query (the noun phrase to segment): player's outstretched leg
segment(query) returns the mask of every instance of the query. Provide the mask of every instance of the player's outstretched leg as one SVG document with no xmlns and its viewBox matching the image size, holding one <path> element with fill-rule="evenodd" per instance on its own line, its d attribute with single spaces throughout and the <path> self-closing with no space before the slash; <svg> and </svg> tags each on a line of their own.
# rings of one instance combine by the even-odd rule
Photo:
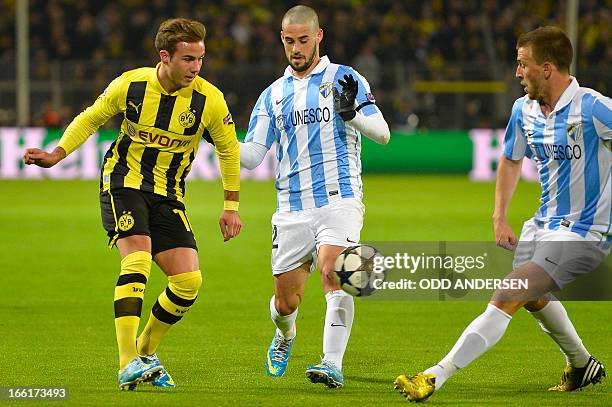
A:
<svg viewBox="0 0 612 407">
<path fill-rule="evenodd" d="M 277 328 L 275 334 L 267 352 L 266 361 L 265 363 L 267 375 L 277 377 L 284 375 L 286 370 L 296 334 L 296 325 L 295 323 L 298 312 L 296 308 L 291 314 L 283 316 L 278 311 L 276 307 L 276 297 L 272 296 L 270 303 L 271 318 Z"/>
<path fill-rule="evenodd" d="M 592 384 L 594 385 L 600 382 L 606 375 L 605 366 L 591 355 L 587 363 L 584 367 L 578 368 L 567 366 L 565 368 L 562 375 L 561 383 L 549 388 L 548 391 L 567 392 L 577 390 Z"/>
<path fill-rule="evenodd" d="M 544 332 L 548 334 L 559 346 L 566 358 L 567 367 L 564 369 L 561 383 L 548 389 L 562 392 L 572 391 L 589 385 L 598 383 L 605 375 L 604 366 L 589 354 L 578 334 L 561 302 L 551 296 L 550 300 L 544 299 L 537 302 L 525 304 L 525 307 L 536 320 Z"/>
<path fill-rule="evenodd" d="M 118 380 L 120 389 L 128 388 L 133 389 L 137 383 L 144 379 L 144 375 L 149 373 L 149 367 L 139 362 L 136 344 L 136 336 L 139 323 L 146 284 L 150 273 L 151 261 L 151 254 L 145 251 L 135 251 L 124 256 L 121 262 L 121 271 L 115 288 L 114 301 L 115 326 L 119 355 L 119 365 Z"/>
<path fill-rule="evenodd" d="M 138 338 L 138 353 L 143 356 L 143 360 L 152 360 L 162 367 L 160 375 L 151 382 L 154 386 L 170 388 L 177 386 L 161 364 L 155 353 L 162 339 L 173 325 L 181 320 L 194 303 L 202 283 L 202 278 L 200 270 L 189 272 L 168 276 L 168 286 L 160 295 L 151 312 L 147 324 Z"/>
<path fill-rule="evenodd" d="M 459 369 L 466 366 L 498 342 L 505 332 L 512 317 L 494 305 L 490 303 L 484 312 L 469 324 L 451 350 L 437 365 L 431 367 L 423 372 L 413 376 L 401 375 L 395 379 L 395 388 L 411 401 L 422 401 L 429 397 L 435 391 L 439 390 L 446 380 Z"/>
<path fill-rule="evenodd" d="M 354 301 L 353 297 L 341 290 L 334 290 L 326 293 L 327 307 L 325 321 L 323 339 L 323 350 L 324 354 L 323 359 L 318 365 L 310 366 L 306 369 L 306 374 L 310 381 L 314 383 L 323 383 L 332 389 L 344 386 L 342 371 L 343 356 L 347 347 L 354 318 Z"/>
</svg>

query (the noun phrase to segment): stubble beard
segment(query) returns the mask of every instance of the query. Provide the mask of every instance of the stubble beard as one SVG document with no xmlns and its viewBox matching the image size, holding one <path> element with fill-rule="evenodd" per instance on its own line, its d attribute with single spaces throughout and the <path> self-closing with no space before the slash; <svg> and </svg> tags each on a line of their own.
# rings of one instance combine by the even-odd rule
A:
<svg viewBox="0 0 612 407">
<path fill-rule="evenodd" d="M 290 65 L 294 71 L 299 72 L 303 72 L 309 69 L 313 63 L 314 57 L 316 53 L 317 47 L 315 46 L 309 58 L 306 58 L 306 59 L 303 65 L 299 66 L 294 64 L 289 60 Z"/>
</svg>

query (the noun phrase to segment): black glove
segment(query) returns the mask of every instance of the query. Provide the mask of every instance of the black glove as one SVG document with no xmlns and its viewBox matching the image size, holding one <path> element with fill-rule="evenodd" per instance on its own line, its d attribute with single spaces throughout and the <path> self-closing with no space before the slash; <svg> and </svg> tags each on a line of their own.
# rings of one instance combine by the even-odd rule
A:
<svg viewBox="0 0 612 407">
<path fill-rule="evenodd" d="M 356 113 L 354 105 L 356 96 L 358 91 L 358 83 L 351 74 L 347 75 L 344 75 L 344 80 L 339 80 L 338 82 L 342 88 L 341 94 L 334 86 L 333 93 L 335 110 L 341 117 L 345 121 L 350 121 L 355 117 Z"/>
</svg>

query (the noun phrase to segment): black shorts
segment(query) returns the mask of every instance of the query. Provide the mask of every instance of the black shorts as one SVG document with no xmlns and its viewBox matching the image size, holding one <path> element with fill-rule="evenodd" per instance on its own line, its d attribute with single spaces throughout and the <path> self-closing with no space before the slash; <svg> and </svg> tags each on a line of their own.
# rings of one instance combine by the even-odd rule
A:
<svg viewBox="0 0 612 407">
<path fill-rule="evenodd" d="M 103 226 L 109 237 L 109 247 L 113 246 L 117 239 L 134 235 L 145 235 L 150 236 L 152 245 L 152 254 L 179 247 L 187 247 L 197 249 L 195 238 L 190 224 L 186 214 L 184 204 L 176 200 L 161 195 L 129 188 L 119 188 L 109 191 L 101 192 L 100 197 L 101 213 Z"/>
</svg>

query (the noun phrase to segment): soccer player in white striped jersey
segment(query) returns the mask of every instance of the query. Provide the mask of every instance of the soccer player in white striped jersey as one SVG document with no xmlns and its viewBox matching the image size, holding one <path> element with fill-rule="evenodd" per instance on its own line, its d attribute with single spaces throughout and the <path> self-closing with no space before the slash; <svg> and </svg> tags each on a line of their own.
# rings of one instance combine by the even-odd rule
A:
<svg viewBox="0 0 612 407">
<path fill-rule="evenodd" d="M 271 318 L 277 328 L 266 358 L 266 372 L 272 376 L 283 376 L 296 334 L 296 317 L 309 273 L 318 265 L 327 302 L 323 340 L 323 357 L 321 362 L 306 369 L 306 375 L 314 383 L 323 383 L 331 388 L 343 386 L 342 361 L 352 326 L 354 311 L 353 298 L 341 290 L 332 275 L 335 258 L 347 247 L 358 243 L 363 222 L 362 188 L 360 154 L 362 134 L 381 144 L 387 144 L 390 138 L 389 128 L 377 106 L 366 79 L 350 67 L 331 63 L 327 56 L 319 57 L 319 45 L 323 37 L 316 12 L 308 6 L 291 7 L 284 16 L 280 35 L 289 64 L 283 76 L 274 82 L 260 95 L 252 113 L 245 141 L 241 146 L 241 166 L 251 169 L 260 164 L 268 151 L 276 141 L 277 168 L 276 173 L 277 209 L 272 218 L 272 268 L 276 291 L 270 302 Z"/>
<path fill-rule="evenodd" d="M 524 291 L 498 290 L 484 312 L 468 325 L 450 352 L 436 365 L 414 376 L 401 375 L 395 380 L 396 388 L 412 401 L 424 400 L 440 388 L 449 377 L 496 344 L 504 334 L 513 314 L 523 307 L 527 309 L 545 332 L 557 343 L 566 358 L 567 365 L 564 370 L 561 383 L 550 388 L 551 391 L 572 391 L 600 381 L 605 375 L 605 367 L 587 351 L 562 304 L 549 293 L 562 288 L 580 275 L 592 271 L 609 255 L 612 238 L 612 103 L 610 99 L 591 89 L 580 87 L 576 79 L 568 74 L 572 58 L 572 45 L 567 36 L 557 27 L 539 28 L 520 36 L 517 45 L 517 75 L 528 94 L 515 102 L 506 131 L 504 152 L 498 170 L 493 220 L 495 237 L 499 246 L 515 251 L 512 271 L 507 278 L 526 279 L 530 288 Z M 531 158 L 537 163 L 542 192 L 539 208 L 534 217 L 526 222 L 518 241 L 506 219 L 506 212 L 520 176 L 523 157 Z"/>
</svg>

